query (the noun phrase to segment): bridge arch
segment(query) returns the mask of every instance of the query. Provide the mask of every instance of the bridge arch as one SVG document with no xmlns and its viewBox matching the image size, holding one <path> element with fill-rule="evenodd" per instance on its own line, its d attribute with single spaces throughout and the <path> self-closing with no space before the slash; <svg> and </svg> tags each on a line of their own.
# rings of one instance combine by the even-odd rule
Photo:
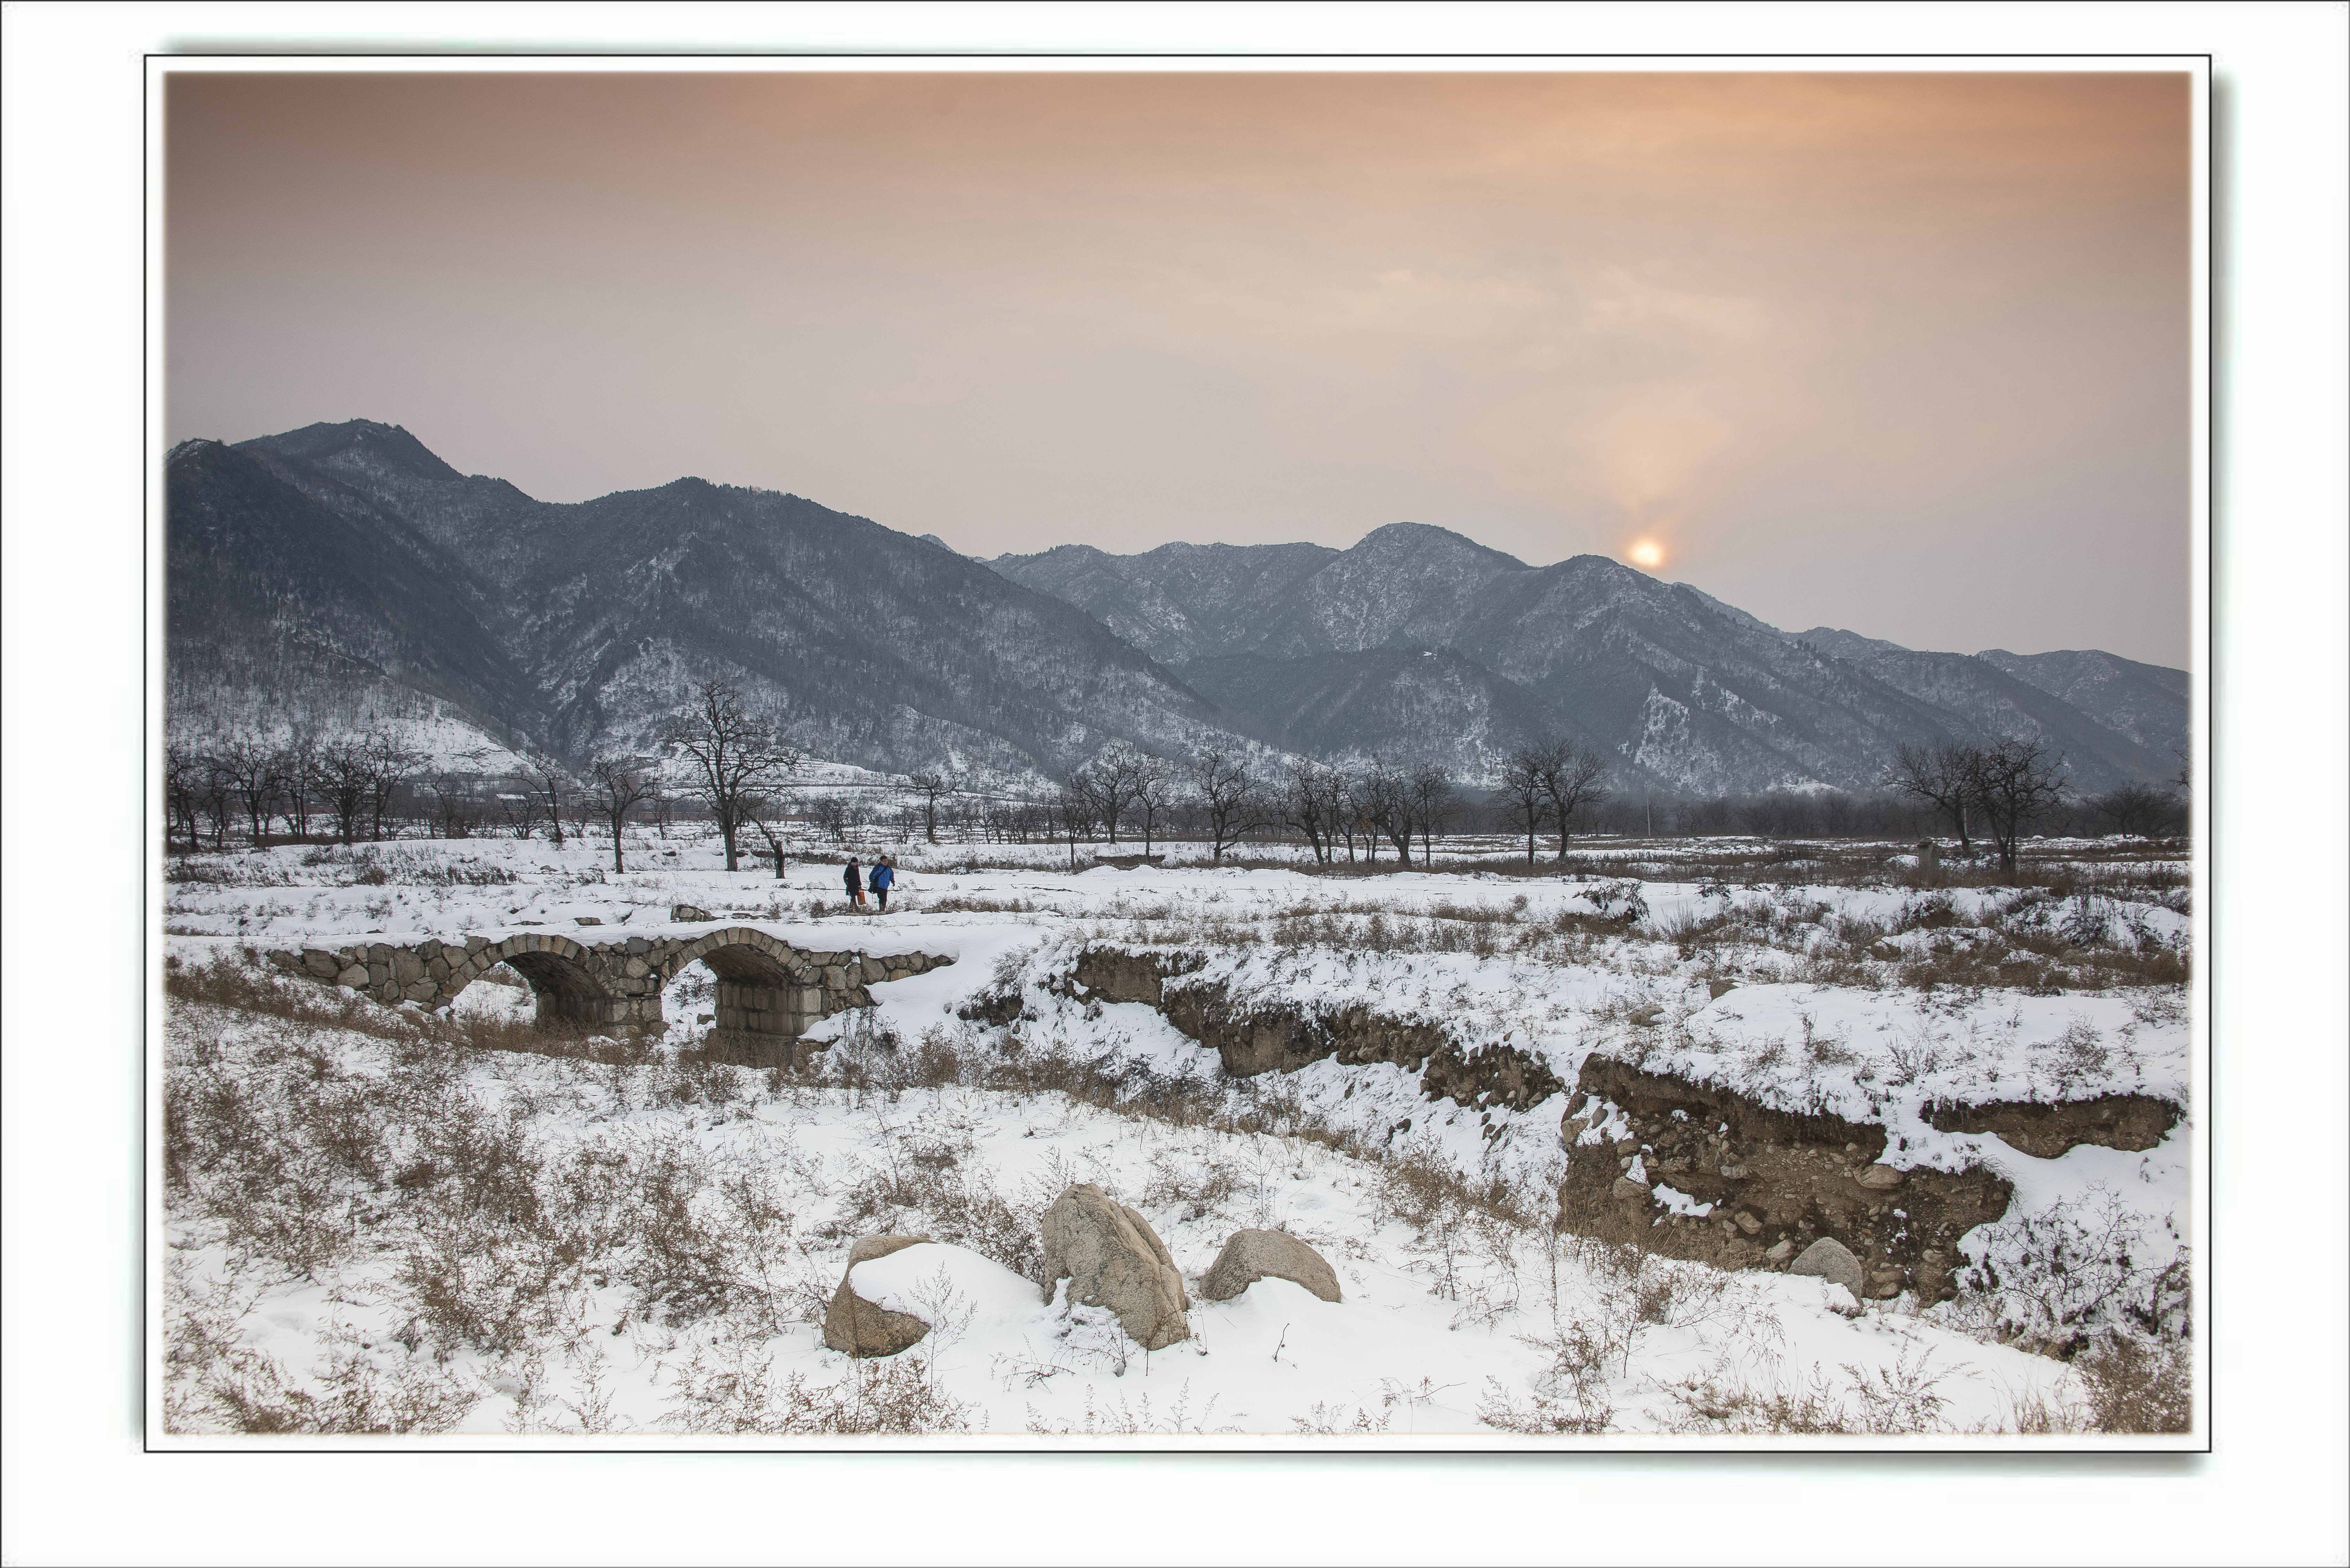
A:
<svg viewBox="0 0 2350 1568">
<path fill-rule="evenodd" d="M 664 988 L 689 966 L 700 961 L 717 980 L 716 1008 L 703 1047 L 714 1055 L 755 1065 L 795 1065 L 799 1058 L 798 1036 L 827 1012 L 822 973 L 785 942 L 749 927 L 730 927 L 700 937 L 665 956 L 652 971 Z"/>
<path fill-rule="evenodd" d="M 443 996 L 451 1001 L 473 981 L 502 961 L 523 977 L 534 992 L 537 1022 L 606 1026 L 635 1022 L 628 999 L 616 994 L 606 983 L 594 955 L 584 946 L 558 934 L 530 932 L 469 951 L 442 984 Z"/>
</svg>

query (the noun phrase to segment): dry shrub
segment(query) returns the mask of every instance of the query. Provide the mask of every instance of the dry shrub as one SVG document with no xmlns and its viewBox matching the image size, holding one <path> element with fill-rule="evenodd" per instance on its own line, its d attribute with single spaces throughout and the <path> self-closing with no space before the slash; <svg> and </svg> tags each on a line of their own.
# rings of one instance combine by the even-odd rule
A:
<svg viewBox="0 0 2350 1568">
<path fill-rule="evenodd" d="M 1792 1384 L 1774 1382 L 1760 1388 L 1724 1364 L 1719 1363 L 1711 1369 L 1661 1386 L 1677 1407 L 1670 1425 L 1678 1432 L 1731 1435 L 1823 1435 L 1848 1433 L 1854 1429 L 1849 1411 L 1815 1366 Z"/>
<path fill-rule="evenodd" d="M 889 1435 L 970 1430 L 973 1425 L 973 1407 L 954 1398 L 938 1384 L 931 1358 L 920 1347 L 898 1355 L 857 1361 L 846 1376 L 828 1383 L 811 1381 L 806 1374 L 794 1372 L 779 1386 L 773 1379 L 773 1355 L 763 1346 L 734 1338 L 716 1346 L 695 1346 L 685 1361 L 668 1369 L 674 1385 L 664 1426 L 685 1433 L 742 1435 Z"/>
<path fill-rule="evenodd" d="M 1115 1406 L 1097 1402 L 1093 1386 L 1087 1385 L 1081 1415 L 1076 1422 L 1048 1423 L 1033 1406 L 1027 1407 L 1027 1432 L 1042 1436 L 1206 1435 L 1236 1432 L 1242 1429 L 1232 1426 L 1211 1428 L 1205 1423 L 1211 1419 L 1217 1397 L 1211 1396 L 1195 1414 L 1191 1407 L 1191 1392 L 1187 1379 L 1172 1400 L 1157 1413 L 1147 1392 L 1131 1401 L 1122 1394 Z"/>
<path fill-rule="evenodd" d="M 2117 1333 L 2102 1336 L 2095 1346 L 2076 1356 L 2072 1364 L 2085 1390 L 2088 1417 L 2095 1430 L 2110 1433 L 2171 1434 L 2190 1432 L 2193 1419 L 2192 1358 L 2188 1345 L 2175 1339 L 2154 1339 Z"/>
</svg>

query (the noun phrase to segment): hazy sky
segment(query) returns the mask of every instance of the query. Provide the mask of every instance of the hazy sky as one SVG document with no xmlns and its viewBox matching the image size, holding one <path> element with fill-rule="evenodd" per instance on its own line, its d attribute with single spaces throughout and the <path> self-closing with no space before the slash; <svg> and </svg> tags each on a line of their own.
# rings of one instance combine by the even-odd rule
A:
<svg viewBox="0 0 2350 1568">
<path fill-rule="evenodd" d="M 1825 623 L 1935 649 L 2098 648 L 2171 665 L 2189 659 L 2189 79 L 2181 75 L 179 75 L 167 87 L 169 436 L 236 439 L 354 416 L 402 424 L 452 463 L 561 501 L 698 476 L 788 491 L 983 556 L 1077 541 L 1124 553 L 1174 540 L 1345 544 L 1398 519 L 1443 524 L 1539 565 L 1587 551 L 1645 562 L 1791 630 Z"/>
</svg>

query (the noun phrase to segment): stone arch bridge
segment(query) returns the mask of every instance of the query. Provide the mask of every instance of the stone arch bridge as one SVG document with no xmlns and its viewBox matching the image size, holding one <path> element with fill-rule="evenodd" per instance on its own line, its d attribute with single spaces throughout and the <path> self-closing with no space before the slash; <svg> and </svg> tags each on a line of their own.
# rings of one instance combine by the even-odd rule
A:
<svg viewBox="0 0 2350 1568">
<path fill-rule="evenodd" d="M 522 976 L 534 992 L 539 1022 L 578 1024 L 622 1035 L 660 1033 L 664 1030 L 663 992 L 691 964 L 702 962 L 717 980 L 717 1005 L 707 1045 L 715 1054 L 755 1064 L 799 1064 L 795 1041 L 811 1025 L 834 1012 L 873 1005 L 868 988 L 953 963 L 951 956 L 803 950 L 750 926 L 731 925 L 690 934 L 612 936 L 587 941 L 564 932 L 537 930 L 402 945 L 381 942 L 270 952 L 280 967 L 391 1003 L 411 1002 L 430 1009 L 445 1008 L 472 982 L 502 962 Z"/>
</svg>

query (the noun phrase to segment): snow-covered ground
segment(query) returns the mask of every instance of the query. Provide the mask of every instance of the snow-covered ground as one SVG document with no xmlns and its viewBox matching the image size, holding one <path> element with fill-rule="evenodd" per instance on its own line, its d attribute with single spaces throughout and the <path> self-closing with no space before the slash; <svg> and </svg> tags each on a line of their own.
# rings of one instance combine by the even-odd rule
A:
<svg viewBox="0 0 2350 1568">
<path fill-rule="evenodd" d="M 186 1431 L 1522 1435 L 2039 1431 L 2085 1425 L 2095 1397 L 2080 1367 L 1997 1341 L 2046 1292 L 2035 1262 L 2095 1275 L 2124 1327 L 2128 1294 L 2185 1251 L 2191 1192 L 2190 1049 L 2185 898 L 2161 877 L 2102 877 L 2086 846 L 2078 887 L 1919 889 L 1898 874 L 1865 885 L 1725 881 L 1718 845 L 1659 876 L 1424 873 L 1318 877 L 1303 867 L 1054 869 L 1066 850 L 899 849 L 901 877 L 886 917 L 846 909 L 822 862 L 725 873 L 713 842 L 646 836 L 611 871 L 609 845 L 473 839 L 196 858 L 170 886 L 165 1397 L 170 1426 Z M 1962 1250 L 2001 1282 L 1928 1307 L 1908 1297 L 1860 1305 L 1820 1280 L 1720 1272 L 1560 1235 L 1561 1123 L 1591 1053 L 1885 1128 L 1898 1167 L 1990 1165 L 2017 1190 L 2000 1224 L 1978 1227 Z M 812 949 L 921 950 L 956 964 L 875 989 L 877 1006 L 820 1025 L 814 1076 L 702 1064 L 692 1052 L 713 994 L 701 970 L 676 981 L 664 1040 L 580 1054 L 469 1049 L 462 1026 L 529 1013 L 525 990 L 477 981 L 453 1024 L 280 976 L 258 956 L 270 949 L 495 930 L 662 926 L 683 901 Z M 1423 1094 L 1417 1074 L 1333 1061 L 1238 1080 L 1156 1009 L 1082 999 L 1062 981 L 1087 946 L 1184 952 L 1231 995 L 1310 1012 L 1367 1002 L 1381 1014 L 1540 1058 L 1569 1089 L 1530 1107 L 1471 1109 Z M 1070 1181 L 1090 1181 L 1142 1212 L 1184 1272 L 1191 1338 L 1144 1354 L 1101 1311 L 1044 1296 L 1033 1272 L 1037 1219 Z M 2137 1154 L 2085 1145 L 2038 1159 L 1991 1135 L 1936 1131 L 1934 1104 L 2150 1095 L 2190 1109 L 2158 1147 Z M 914 1350 L 856 1363 L 823 1347 L 823 1309 L 859 1235 L 917 1231 L 938 1239 L 858 1268 L 864 1293 L 936 1325 Z M 1199 1282 L 1226 1237 L 1242 1227 L 1285 1229 L 1337 1271 L 1335 1305 L 1277 1279 L 1211 1303 Z M 1017 994 L 1008 1027 L 966 1020 L 976 997 Z"/>
</svg>

